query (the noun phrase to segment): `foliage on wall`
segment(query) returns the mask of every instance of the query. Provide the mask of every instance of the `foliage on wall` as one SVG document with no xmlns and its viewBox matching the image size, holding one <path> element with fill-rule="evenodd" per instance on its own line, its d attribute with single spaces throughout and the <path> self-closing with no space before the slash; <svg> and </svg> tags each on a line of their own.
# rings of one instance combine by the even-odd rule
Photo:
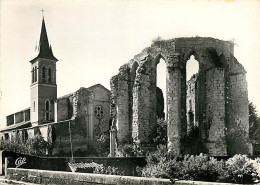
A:
<svg viewBox="0 0 260 185">
<path fill-rule="evenodd" d="M 14 140 L 1 140 L 1 144 L 0 146 L 1 150 L 3 150 L 15 152 L 25 154 L 40 156 L 43 156 L 48 155 L 48 150 L 50 147 L 51 146 L 50 143 L 46 142 L 42 136 L 38 134 L 33 138 L 30 138 L 28 139 L 24 142 L 18 142 Z"/>
</svg>

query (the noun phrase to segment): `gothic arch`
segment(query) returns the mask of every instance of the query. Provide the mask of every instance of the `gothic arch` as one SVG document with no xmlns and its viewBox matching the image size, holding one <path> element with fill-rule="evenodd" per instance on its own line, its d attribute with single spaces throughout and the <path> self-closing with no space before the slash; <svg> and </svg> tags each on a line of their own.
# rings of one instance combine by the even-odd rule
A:
<svg viewBox="0 0 260 185">
<path fill-rule="evenodd" d="M 134 60 L 133 59 L 133 63 L 130 68 L 131 80 L 131 82 L 134 82 L 136 74 L 137 69 L 139 66 L 138 62 Z"/>
<path fill-rule="evenodd" d="M 123 113 L 120 109 L 124 107 L 129 107 L 130 102 L 125 100 L 126 95 L 131 91 L 131 85 L 123 80 L 126 78 L 132 82 L 135 75 L 133 95 L 133 130 L 136 131 L 132 133 L 133 139 L 133 143 L 143 145 L 152 143 L 151 132 L 155 119 L 155 108 L 156 71 L 156 67 L 161 57 L 166 62 L 167 72 L 167 108 L 168 150 L 172 150 L 178 153 L 184 153 L 189 146 L 185 141 L 187 135 L 186 100 L 186 62 L 192 54 L 199 63 L 199 73 L 196 83 L 197 90 L 199 94 L 198 99 L 199 106 L 198 108 L 200 140 L 204 149 L 198 151 L 214 155 L 225 155 L 232 153 L 239 152 L 239 143 L 236 143 L 234 139 L 229 141 L 229 145 L 236 145 L 235 149 L 231 152 L 227 153 L 226 134 L 231 131 L 225 130 L 227 125 L 232 125 L 238 116 L 243 122 L 245 127 L 248 123 L 247 116 L 248 109 L 245 105 L 247 101 L 247 93 L 245 75 L 245 71 L 242 65 L 233 57 L 234 47 L 232 43 L 212 38 L 192 37 L 194 38 L 178 38 L 154 42 L 151 47 L 146 48 L 139 54 L 135 55 L 133 60 L 128 64 L 131 70 L 121 70 L 117 75 L 111 79 L 111 99 L 117 100 L 114 106 Z M 117 118 L 119 127 L 123 128 L 125 123 L 129 123 L 124 114 L 120 114 Z M 122 130 L 117 130 L 120 137 L 120 141 L 123 141 L 125 133 L 120 133 Z M 245 143 L 244 146 L 249 149 L 243 153 L 250 153 L 250 144 Z M 241 106 L 239 110 L 235 110 L 237 106 Z"/>
<path fill-rule="evenodd" d="M 199 61 L 201 57 L 200 55 L 200 51 L 196 49 L 193 48 L 189 50 L 183 54 L 183 61 L 185 62 L 185 66 L 188 60 L 189 60 L 192 55 L 193 55 L 196 60 Z"/>
<path fill-rule="evenodd" d="M 155 64 L 155 65 L 159 65 L 157 64 L 161 61 L 159 60 L 162 59 L 166 62 L 166 59 L 165 55 L 161 52 L 159 53 L 157 53 L 154 58 Z"/>
</svg>

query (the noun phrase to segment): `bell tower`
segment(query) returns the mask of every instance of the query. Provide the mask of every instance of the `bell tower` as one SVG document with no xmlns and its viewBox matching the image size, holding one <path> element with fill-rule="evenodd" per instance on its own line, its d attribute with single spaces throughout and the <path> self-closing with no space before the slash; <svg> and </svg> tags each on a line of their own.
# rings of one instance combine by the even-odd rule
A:
<svg viewBox="0 0 260 185">
<path fill-rule="evenodd" d="M 57 98 L 56 70 L 56 62 L 58 61 L 54 56 L 52 50 L 51 45 L 49 45 L 47 33 L 44 19 L 43 17 L 38 49 L 39 53 L 38 53 L 37 57 L 30 61 L 31 65 L 31 107 L 30 114 L 32 126 L 34 126 L 54 121 L 54 102 Z"/>
</svg>

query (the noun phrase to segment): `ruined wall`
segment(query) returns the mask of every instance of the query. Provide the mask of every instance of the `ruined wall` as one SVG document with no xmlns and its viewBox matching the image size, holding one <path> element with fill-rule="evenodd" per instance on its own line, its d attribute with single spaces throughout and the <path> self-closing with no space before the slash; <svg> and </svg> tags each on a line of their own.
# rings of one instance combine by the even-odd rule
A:
<svg viewBox="0 0 260 185">
<path fill-rule="evenodd" d="M 198 140 L 202 147 L 201 152 L 206 152 L 212 155 L 229 155 L 235 153 L 250 153 L 250 149 L 239 149 L 234 146 L 231 146 L 234 140 L 229 136 L 238 119 L 240 123 L 239 130 L 244 130 L 244 138 L 248 139 L 248 108 L 247 91 L 244 67 L 233 57 L 234 47 L 231 42 L 210 38 L 193 37 L 195 38 L 179 38 L 163 41 L 159 40 L 154 42 L 151 47 L 145 49 L 128 63 L 121 67 L 119 74 L 113 77 L 111 81 L 111 113 L 114 125 L 117 130 L 117 139 L 119 143 L 130 138 L 135 144 L 152 144 L 152 133 L 153 125 L 156 121 L 156 110 L 157 105 L 156 98 L 156 66 L 161 57 L 165 60 L 167 68 L 167 94 L 166 98 L 167 106 L 168 149 L 182 154 L 189 147 L 186 138 L 191 125 L 187 125 L 187 113 L 189 110 L 187 98 L 189 96 L 193 103 L 191 108 L 194 113 L 194 122 L 188 121 L 188 123 L 198 126 Z M 199 73 L 197 79 L 197 94 L 187 94 L 186 75 L 186 63 L 192 54 L 199 63 Z M 127 129 L 129 124 L 132 129 L 132 134 Z M 250 143 L 246 143 L 244 148 L 250 148 Z M 136 62 L 137 66 L 133 71 L 133 67 Z M 239 76 L 242 72 L 243 76 Z M 194 103 L 195 99 L 198 103 Z M 123 83 L 121 79 L 125 80 Z"/>
<path fill-rule="evenodd" d="M 153 84 L 151 84 L 150 74 L 149 71 L 150 71 L 149 66 L 145 65 L 141 66 L 143 67 L 138 67 L 136 74 L 133 91 L 133 116 L 132 133 L 132 137 L 134 142 L 140 144 L 149 144 L 151 143 L 151 139 L 149 136 L 151 133 L 152 126 L 155 122 L 154 117 L 154 112 L 156 115 L 156 110 L 157 109 L 153 110 L 152 105 L 152 101 L 155 100 L 156 96 L 155 91 L 156 93 L 156 86 Z"/>
<path fill-rule="evenodd" d="M 71 94 L 60 98 L 58 98 L 57 103 L 57 122 L 66 120 L 71 119 L 72 115 L 73 107 L 72 102 L 73 94 Z"/>
<path fill-rule="evenodd" d="M 89 103 L 89 112 L 90 124 L 89 131 L 90 139 L 94 142 L 93 145 L 94 146 L 96 141 L 98 141 L 102 136 L 103 135 L 107 135 L 105 136 L 109 137 L 109 125 L 110 117 L 109 113 L 110 109 L 110 91 L 103 87 L 102 85 L 98 84 L 87 89 L 93 92 L 92 100 Z"/>
<path fill-rule="evenodd" d="M 128 143 L 133 141 L 140 146 L 146 146 L 151 144 L 152 140 L 151 135 L 154 133 L 150 132 L 153 130 L 156 123 L 156 113 L 157 109 L 156 102 L 156 74 L 155 72 L 156 68 L 145 64 L 145 63 L 149 63 L 150 59 L 145 56 L 136 56 L 137 60 L 133 60 L 127 65 L 122 66 L 118 75 L 114 76 L 111 80 L 111 107 L 110 107 L 112 123 L 113 127 L 117 129 L 117 142 L 119 145 Z"/>
<path fill-rule="evenodd" d="M 208 154 L 212 155 L 213 156 L 222 156 L 227 155 L 226 141 L 225 134 L 225 93 L 224 95 L 225 88 L 224 69 L 222 68 L 213 68 L 209 70 L 208 70 L 206 74 L 206 106 L 207 134 L 207 141 L 206 145 L 208 150 Z"/>
<path fill-rule="evenodd" d="M 245 115 L 249 115 L 249 110 L 247 104 L 248 106 L 248 100 L 247 85 L 246 78 L 245 74 L 238 74 L 236 75 L 231 75 L 230 78 L 230 112 L 229 117 L 230 123 L 228 127 L 228 137 L 229 147 L 228 149 L 230 154 L 232 155 L 239 152 L 240 153 L 244 153 L 251 154 L 252 152 L 252 146 L 249 140 L 249 118 Z"/>
<path fill-rule="evenodd" d="M 64 97 L 58 100 L 58 104 L 59 112 L 64 114 L 63 120 L 75 118 L 75 120 L 60 122 L 56 124 L 53 124 L 52 129 L 53 137 L 52 135 L 53 145 L 52 155 L 63 155 L 68 156 L 71 152 L 70 138 L 72 140 L 72 144 L 74 155 L 78 156 L 85 155 L 91 155 L 90 147 L 94 147 L 96 142 L 99 140 L 102 134 L 109 131 L 109 109 L 110 105 L 109 96 L 110 92 L 101 85 L 96 85 L 89 88 L 81 88 L 73 94 Z M 71 137 L 69 131 L 69 126 L 71 131 Z M 58 116 L 58 117 L 62 118 L 62 115 Z M 71 109 L 73 110 L 71 113 Z"/>
<path fill-rule="evenodd" d="M 67 156 L 71 154 L 71 146 L 70 139 L 72 142 L 73 151 L 75 154 L 87 151 L 88 147 L 89 138 L 87 133 L 88 129 L 88 118 L 87 103 L 86 103 L 89 99 L 91 92 L 88 91 L 82 88 L 71 95 L 64 98 L 58 99 L 58 119 L 64 118 L 62 120 L 68 120 L 65 118 L 71 119 L 72 117 L 69 118 L 69 104 L 73 104 L 73 115 L 75 118 L 75 120 L 62 122 L 62 121 L 56 124 L 52 125 L 52 141 L 53 145 L 52 150 L 52 155 Z M 72 102 L 68 101 L 72 99 Z M 70 132 L 68 132 L 71 131 L 71 135 Z"/>
<path fill-rule="evenodd" d="M 81 154 L 82 152 L 87 151 L 88 142 L 86 138 L 85 127 L 84 125 L 80 125 L 75 121 L 67 121 L 65 122 L 60 122 L 52 125 L 52 138 L 52 155 L 57 156 L 70 156 L 71 154 L 71 144 L 70 139 L 72 142 L 72 146 L 73 154 L 77 156 Z M 71 132 L 71 138 L 70 137 L 70 134 L 69 129 Z"/>
<path fill-rule="evenodd" d="M 167 76 L 167 124 L 168 144 L 168 148 L 170 151 L 174 151 L 177 153 L 181 153 L 181 149 L 182 127 L 181 113 L 184 113 L 182 112 L 181 101 L 181 73 L 180 69 L 176 68 L 167 68 L 168 71 Z"/>
<path fill-rule="evenodd" d="M 116 105 L 114 112 L 114 116 L 118 117 L 115 119 L 114 117 L 114 124 L 116 127 L 118 131 L 117 138 L 119 143 L 129 143 L 130 136 L 129 129 L 129 93 L 128 93 L 130 89 L 129 88 L 129 68 L 126 66 L 122 66 L 118 75 L 111 80 L 111 85 L 112 101 L 116 102 L 117 107 Z"/>
</svg>

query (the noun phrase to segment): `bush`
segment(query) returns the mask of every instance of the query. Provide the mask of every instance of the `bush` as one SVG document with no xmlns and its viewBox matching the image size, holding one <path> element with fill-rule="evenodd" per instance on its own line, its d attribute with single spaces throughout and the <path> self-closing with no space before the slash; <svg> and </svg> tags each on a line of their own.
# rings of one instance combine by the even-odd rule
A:
<svg viewBox="0 0 260 185">
<path fill-rule="evenodd" d="M 180 167 L 178 161 L 180 156 L 175 156 L 172 152 L 168 152 L 166 146 L 162 145 L 159 145 L 157 150 L 155 152 L 148 154 L 147 159 L 146 157 L 147 164 L 141 171 L 141 175 L 145 177 L 149 177 L 166 178 L 171 178 L 177 174 Z"/>
<path fill-rule="evenodd" d="M 124 172 L 123 171 L 119 171 L 118 168 L 109 166 L 107 167 L 106 167 L 102 164 L 98 164 L 100 165 L 97 165 L 94 169 L 93 173 L 101 174 L 116 175 L 124 175 Z"/>
<path fill-rule="evenodd" d="M 165 161 L 166 162 L 160 161 L 159 163 L 155 164 L 149 164 L 142 169 L 141 175 L 144 177 L 165 178 L 169 178 L 174 179 L 174 176 L 175 178 L 177 172 L 178 172 L 179 166 L 180 163 L 175 160 L 177 159 L 171 159 L 173 160 Z M 176 173 L 174 173 L 175 171 Z"/>
<path fill-rule="evenodd" d="M 160 162 L 160 161 L 165 162 L 165 161 L 177 158 L 179 156 L 174 155 L 174 153 L 172 152 L 168 152 L 167 147 L 164 145 L 159 145 L 157 148 L 157 150 L 148 154 L 146 160 L 148 164 L 156 164 Z"/>
<path fill-rule="evenodd" d="M 136 144 L 122 144 L 121 146 L 120 144 L 116 151 L 116 156 L 118 157 L 122 157 L 137 156 L 144 156 L 144 153 L 142 149 Z"/>
<path fill-rule="evenodd" d="M 255 169 L 256 169 L 256 180 L 259 181 L 260 181 L 260 158 L 259 157 L 254 160 L 250 160 L 250 161 Z"/>
<path fill-rule="evenodd" d="M 3 150 L 15 152 L 26 154 L 42 156 L 45 155 L 47 155 L 47 152 L 50 146 L 50 144 L 46 141 L 44 139 L 41 135 L 37 135 L 33 138 L 29 138 L 26 142 L 20 142 L 12 140 L 1 140 L 1 146 L 0 148 Z"/>
<path fill-rule="evenodd" d="M 201 154 L 197 156 L 189 155 L 185 155 L 183 160 L 181 161 L 181 165 L 179 177 L 180 179 L 191 180 L 213 181 L 217 181 L 219 174 L 222 170 L 224 165 L 224 161 L 218 161 L 215 159 L 204 154 Z"/>
<path fill-rule="evenodd" d="M 90 145 L 88 149 L 87 155 L 89 156 L 100 157 L 107 157 L 109 154 L 109 145 L 110 147 L 109 138 L 109 133 L 103 133 L 98 137 L 96 137 L 96 141 L 91 144 Z M 86 153 L 82 152 L 82 156 L 83 155 Z"/>
<path fill-rule="evenodd" d="M 245 155 L 238 154 L 233 157 L 229 159 L 225 162 L 224 170 L 220 174 L 219 181 L 227 182 L 242 183 L 250 183 L 254 182 L 255 179 L 256 181 L 257 176 L 257 172 L 255 168 L 249 158 Z"/>
<path fill-rule="evenodd" d="M 152 153 L 147 156 L 147 164 L 141 171 L 141 175 L 146 177 L 169 178 L 173 180 L 175 179 L 192 180 L 205 181 L 209 181 L 213 182 L 215 181 L 235 183 L 251 183 L 260 178 L 260 157 L 254 160 L 250 160 L 246 155 L 236 155 L 226 161 L 219 161 L 214 158 L 204 154 L 196 155 L 198 156 L 190 155 L 186 155 L 183 157 L 174 155 L 172 152 L 167 152 L 166 146 L 160 146 L 156 151 Z"/>
<path fill-rule="evenodd" d="M 154 129 L 155 136 L 152 136 L 153 138 L 154 143 L 158 145 L 161 144 L 166 145 L 167 143 L 167 123 L 164 119 L 160 118 L 157 118 L 157 123 Z"/>
</svg>

